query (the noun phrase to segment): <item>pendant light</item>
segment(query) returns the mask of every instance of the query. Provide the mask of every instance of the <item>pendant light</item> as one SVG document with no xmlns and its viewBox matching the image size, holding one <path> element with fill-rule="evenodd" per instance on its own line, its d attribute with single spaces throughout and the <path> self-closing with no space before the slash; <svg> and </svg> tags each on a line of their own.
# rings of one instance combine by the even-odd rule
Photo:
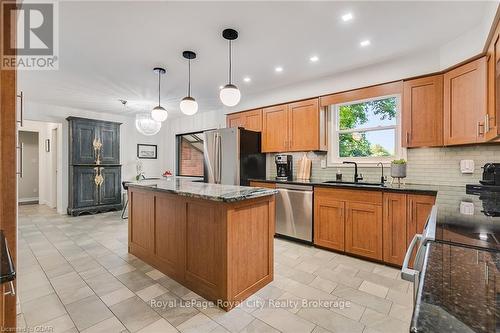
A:
<svg viewBox="0 0 500 333">
<path fill-rule="evenodd" d="M 222 34 L 225 39 L 229 41 L 229 83 L 223 87 L 220 91 L 220 98 L 223 104 L 227 106 L 234 106 L 238 104 L 242 95 L 236 85 L 232 84 L 232 41 L 238 38 L 238 32 L 233 29 L 225 29 Z"/>
<path fill-rule="evenodd" d="M 158 73 L 158 106 L 154 107 L 152 111 L 151 112 L 151 116 L 153 120 L 160 122 L 162 122 L 166 120 L 168 116 L 168 112 L 162 107 L 161 108 L 160 97 L 161 79 L 161 75 L 166 74 L 166 69 L 157 67 L 152 70 L 157 73 Z"/>
<path fill-rule="evenodd" d="M 180 108 L 182 112 L 183 113 L 187 115 L 194 115 L 198 110 L 198 104 L 193 97 L 192 98 L 190 94 L 191 92 L 191 82 L 190 80 L 191 68 L 190 66 L 191 60 L 196 58 L 196 53 L 195 53 L 191 51 L 184 51 L 183 53 L 183 57 L 188 60 L 188 92 L 187 97 L 183 98 L 180 103 Z"/>
<path fill-rule="evenodd" d="M 160 131 L 161 127 L 161 122 L 154 120 L 150 112 L 141 112 L 143 113 L 138 113 L 136 116 L 135 125 L 138 132 L 146 136 L 151 136 L 156 134 Z"/>
</svg>

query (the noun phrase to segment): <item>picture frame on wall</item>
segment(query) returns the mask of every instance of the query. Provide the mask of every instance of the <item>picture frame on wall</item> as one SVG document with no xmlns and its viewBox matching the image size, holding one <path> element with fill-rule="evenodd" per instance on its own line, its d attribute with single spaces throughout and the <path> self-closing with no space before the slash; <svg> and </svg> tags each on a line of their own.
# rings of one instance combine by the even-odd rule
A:
<svg viewBox="0 0 500 333">
<path fill-rule="evenodd" d="M 147 144 L 137 144 L 137 157 L 140 159 L 157 159 L 157 145 Z"/>
</svg>

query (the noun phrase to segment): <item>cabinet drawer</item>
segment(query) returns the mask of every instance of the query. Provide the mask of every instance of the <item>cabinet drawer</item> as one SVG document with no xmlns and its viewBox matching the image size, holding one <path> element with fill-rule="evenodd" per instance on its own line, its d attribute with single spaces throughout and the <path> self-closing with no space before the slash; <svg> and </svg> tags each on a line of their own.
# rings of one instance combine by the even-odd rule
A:
<svg viewBox="0 0 500 333">
<path fill-rule="evenodd" d="M 333 198 L 345 201 L 359 202 L 364 203 L 370 203 L 380 205 L 382 205 L 382 192 L 377 190 L 360 190 L 342 189 L 322 187 L 315 187 L 315 194 L 323 195 L 327 195 Z"/>
</svg>

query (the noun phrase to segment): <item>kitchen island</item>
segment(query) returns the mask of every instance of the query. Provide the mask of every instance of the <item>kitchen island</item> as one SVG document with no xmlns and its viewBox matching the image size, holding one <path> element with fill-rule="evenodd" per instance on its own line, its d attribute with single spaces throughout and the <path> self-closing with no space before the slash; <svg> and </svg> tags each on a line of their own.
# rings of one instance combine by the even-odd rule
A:
<svg viewBox="0 0 500 333">
<path fill-rule="evenodd" d="M 209 184 L 178 178 L 161 180 L 149 180 L 130 183 L 128 188 L 129 206 L 129 252 L 196 293 L 214 302 L 227 311 L 273 280 L 273 243 L 275 220 L 275 190 L 250 187 Z"/>
</svg>

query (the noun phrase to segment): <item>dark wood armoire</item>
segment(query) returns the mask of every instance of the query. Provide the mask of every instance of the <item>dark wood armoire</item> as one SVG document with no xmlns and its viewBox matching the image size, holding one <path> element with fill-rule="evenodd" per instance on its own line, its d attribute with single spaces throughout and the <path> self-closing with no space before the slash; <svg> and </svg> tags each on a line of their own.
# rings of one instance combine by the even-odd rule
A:
<svg viewBox="0 0 500 333">
<path fill-rule="evenodd" d="M 120 140 L 120 123 L 82 118 L 74 117 L 68 117 L 69 129 L 69 198 L 67 214 L 75 216 L 85 213 L 96 213 L 122 209 L 121 190 Z"/>
</svg>

